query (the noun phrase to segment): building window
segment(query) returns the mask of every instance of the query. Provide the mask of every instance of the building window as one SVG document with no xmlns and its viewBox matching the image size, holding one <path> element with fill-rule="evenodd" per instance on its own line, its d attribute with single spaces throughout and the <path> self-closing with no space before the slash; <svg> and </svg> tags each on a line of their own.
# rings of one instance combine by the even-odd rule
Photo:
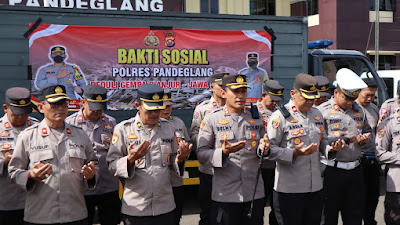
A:
<svg viewBox="0 0 400 225">
<path fill-rule="evenodd" d="M 217 14 L 219 13 L 219 9 L 218 7 L 219 3 L 218 0 L 201 0 L 200 3 L 200 5 L 201 13 L 212 14 Z"/>
<path fill-rule="evenodd" d="M 275 0 L 250 0 L 250 14 L 253 15 L 275 15 Z"/>
<path fill-rule="evenodd" d="M 394 6 L 393 8 L 392 0 L 379 0 L 379 10 L 382 11 L 393 11 Z M 370 0 L 370 10 L 375 11 L 376 0 Z"/>
<path fill-rule="evenodd" d="M 309 16 L 318 14 L 319 13 L 318 10 L 318 0 L 307 0 L 307 6 L 308 14 Z"/>
</svg>

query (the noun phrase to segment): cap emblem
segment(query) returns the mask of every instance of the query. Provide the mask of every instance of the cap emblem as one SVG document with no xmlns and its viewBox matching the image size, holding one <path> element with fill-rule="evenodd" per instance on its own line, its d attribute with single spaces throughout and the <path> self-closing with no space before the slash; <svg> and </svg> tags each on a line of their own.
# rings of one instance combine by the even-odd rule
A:
<svg viewBox="0 0 400 225">
<path fill-rule="evenodd" d="M 326 91 L 327 89 L 327 87 L 326 86 L 322 86 L 321 89 L 321 91 Z"/>
<path fill-rule="evenodd" d="M 244 82 L 244 78 L 242 76 L 238 76 L 236 79 L 236 82 L 239 83 L 243 83 Z"/>
<path fill-rule="evenodd" d="M 160 97 L 156 92 L 152 97 L 153 100 L 159 100 L 160 98 Z"/>
<path fill-rule="evenodd" d="M 360 95 L 358 94 L 362 91 L 360 90 L 356 90 L 358 91 L 355 91 L 351 94 L 354 96 Z"/>
<path fill-rule="evenodd" d="M 282 90 L 278 90 L 278 94 L 282 94 Z"/>
<path fill-rule="evenodd" d="M 26 104 L 26 102 L 23 98 L 22 100 L 20 100 L 19 104 L 22 105 Z"/>
<path fill-rule="evenodd" d="M 310 89 L 311 91 L 315 91 L 316 89 L 315 85 L 314 87 L 313 85 Z"/>
<path fill-rule="evenodd" d="M 58 94 L 63 93 L 63 91 L 61 87 L 59 86 L 58 85 L 55 89 L 55 92 Z"/>
<path fill-rule="evenodd" d="M 103 100 L 102 96 L 100 95 L 99 94 L 96 98 L 96 100 Z"/>
<path fill-rule="evenodd" d="M 168 99 L 168 95 L 166 94 L 164 94 L 163 99 L 166 100 Z"/>
</svg>

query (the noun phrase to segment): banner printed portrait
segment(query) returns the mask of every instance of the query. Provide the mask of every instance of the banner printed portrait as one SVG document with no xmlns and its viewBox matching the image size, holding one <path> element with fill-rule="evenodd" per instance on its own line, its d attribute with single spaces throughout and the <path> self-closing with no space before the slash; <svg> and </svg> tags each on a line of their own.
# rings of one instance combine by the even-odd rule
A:
<svg viewBox="0 0 400 225">
<path fill-rule="evenodd" d="M 82 91 L 87 84 L 100 85 L 108 89 L 108 110 L 133 110 L 137 94 L 136 90 L 138 86 L 148 83 L 156 84 L 172 92 L 172 99 L 174 103 L 174 108 L 194 108 L 198 103 L 207 99 L 212 95 L 209 85 L 209 76 L 214 73 L 227 72 L 233 74 L 238 73 L 247 75 L 247 80 L 253 89 L 249 89 L 249 102 L 254 102 L 261 97 L 262 82 L 267 79 L 270 73 L 271 55 L 271 36 L 265 31 L 194 30 L 186 29 L 160 30 L 150 30 L 150 28 L 112 27 L 57 25 L 40 25 L 29 37 L 30 55 L 33 76 L 32 87 L 33 91 L 49 85 L 60 84 L 67 86 L 67 93 L 70 98 L 78 100 L 70 102 L 73 108 L 82 96 Z"/>
</svg>

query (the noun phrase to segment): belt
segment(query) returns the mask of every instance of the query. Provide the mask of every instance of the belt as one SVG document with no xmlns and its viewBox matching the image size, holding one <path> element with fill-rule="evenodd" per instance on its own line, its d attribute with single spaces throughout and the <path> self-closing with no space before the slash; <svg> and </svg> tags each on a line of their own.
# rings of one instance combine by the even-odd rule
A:
<svg viewBox="0 0 400 225">
<path fill-rule="evenodd" d="M 344 169 L 346 170 L 350 170 L 354 169 L 360 165 L 360 160 L 358 160 L 350 162 L 341 162 L 332 160 L 322 159 L 321 158 L 321 163 L 322 163 L 328 166 L 336 168 Z"/>
</svg>

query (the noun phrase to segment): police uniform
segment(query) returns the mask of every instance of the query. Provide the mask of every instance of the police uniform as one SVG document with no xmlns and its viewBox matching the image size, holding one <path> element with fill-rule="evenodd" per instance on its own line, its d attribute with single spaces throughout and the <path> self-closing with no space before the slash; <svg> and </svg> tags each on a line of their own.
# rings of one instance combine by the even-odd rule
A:
<svg viewBox="0 0 400 225">
<path fill-rule="evenodd" d="M 213 166 L 207 166 L 200 162 L 198 169 L 200 182 L 199 189 L 199 196 L 200 208 L 201 208 L 199 225 L 209 225 L 209 214 L 211 203 L 211 194 L 212 184 Z M 203 102 L 196 107 L 194 112 L 190 131 L 190 135 L 192 143 L 196 144 L 198 140 L 198 136 L 201 124 L 207 114 L 220 107 L 219 103 L 212 96 L 210 99 Z M 210 76 L 210 83 L 214 83 L 222 87 L 222 78 L 230 74 L 226 73 L 218 73 Z"/>
<path fill-rule="evenodd" d="M 250 67 L 249 67 L 241 69 L 238 73 L 241 74 L 246 75 L 247 79 L 247 82 L 250 88 L 248 91 L 248 98 L 261 98 L 261 97 L 263 90 L 263 83 L 269 79 L 268 73 L 263 69 L 257 67 L 254 69 Z M 252 61 L 257 63 L 258 65 L 258 54 L 256 53 L 249 53 L 247 56 L 248 63 Z"/>
<path fill-rule="evenodd" d="M 263 160 L 261 171 L 262 176 L 264 183 L 265 200 L 270 199 L 271 211 L 269 215 L 269 225 L 279 224 L 276 220 L 275 214 L 273 208 L 273 196 L 272 198 L 273 191 L 275 172 L 276 162 L 268 160 Z M 283 94 L 284 88 L 278 81 L 274 80 L 269 80 L 264 83 L 264 92 L 270 97 L 272 101 L 279 101 L 279 102 L 283 100 Z M 257 106 L 258 110 L 262 117 L 265 125 L 267 124 L 269 118 L 275 110 L 275 109 L 271 111 L 263 106 L 262 101 L 258 101 Z"/>
<path fill-rule="evenodd" d="M 87 84 L 87 82 L 83 74 L 80 70 L 78 66 L 70 64 L 64 62 L 62 66 L 56 66 L 55 63 L 44 66 L 40 68 L 36 76 L 35 81 L 35 86 L 38 90 L 48 86 L 55 85 L 61 85 L 65 86 L 67 95 L 70 99 L 75 99 L 80 97 L 75 93 L 74 88 L 77 86 L 81 87 L 83 90 Z M 55 77 L 60 70 L 70 70 L 67 76 L 60 78 Z M 65 53 L 65 48 L 61 47 L 53 47 L 50 52 L 59 52 L 64 51 Z"/>
<path fill-rule="evenodd" d="M 171 181 L 170 169 L 179 174 L 180 170 L 176 160 L 178 145 L 177 139 L 174 133 L 175 129 L 173 124 L 166 120 L 160 119 L 156 124 L 151 127 L 146 127 L 141 120 L 139 113 L 134 117 L 120 123 L 115 127 L 111 145 L 107 157 L 110 172 L 115 176 L 125 178 L 124 190 L 122 200 L 122 212 L 124 221 L 128 221 L 133 224 L 173 224 L 173 211 L 175 207 Z M 149 84 L 140 86 L 137 91 L 139 97 L 150 110 L 165 109 L 163 101 L 164 90 L 156 85 Z M 128 166 L 127 158 L 129 145 L 134 142 L 133 148 L 137 147 L 145 140 L 151 140 L 151 147 L 149 152 L 143 157 L 139 159 L 133 165 Z"/>
<path fill-rule="evenodd" d="M 241 114 L 232 114 L 229 109 L 226 105 L 224 107 L 215 110 L 206 116 L 201 126 L 199 135 L 197 153 L 198 158 L 201 163 L 214 166 L 214 172 L 212 184 L 212 203 L 210 215 L 211 224 L 227 224 L 231 225 L 240 224 L 262 224 L 264 211 L 264 192 L 262 179 L 256 182 L 260 150 L 258 152 L 260 138 L 264 136 L 265 132 L 263 122 L 261 118 L 256 119 L 252 117 L 251 113 L 244 108 Z M 248 87 L 244 75 L 230 75 L 223 78 L 223 85 L 225 89 L 228 88 L 234 89 L 244 87 Z M 243 140 L 247 141 L 246 146 L 237 152 L 224 156 L 221 145 L 226 138 L 229 143 L 234 143 Z M 248 218 L 246 215 L 249 211 L 255 184 L 257 185 L 257 191 L 255 194 L 255 199 L 252 217 Z"/>
<path fill-rule="evenodd" d="M 391 99 L 387 99 L 381 106 L 379 113 L 381 118 L 384 117 L 382 116 L 388 117 L 393 114 L 397 113 L 400 109 L 400 102 L 399 98 L 389 98 Z"/>
<path fill-rule="evenodd" d="M 343 150 L 336 152 L 334 161 L 322 157 L 321 162 L 327 166 L 324 172 L 324 188 L 326 192 L 327 198 L 324 211 L 325 219 L 325 224 L 337 224 L 338 218 L 338 212 L 341 211 L 343 222 L 351 224 L 361 224 L 363 209 L 364 189 L 364 178 L 363 171 L 360 165 L 361 148 L 359 143 L 355 142 L 348 145 L 347 144 Z M 366 118 L 363 109 L 355 102 L 352 107 L 345 110 L 341 109 L 336 103 L 335 99 L 333 98 L 317 107 L 322 112 L 326 125 L 326 130 L 329 138 L 345 136 L 349 138 L 359 134 L 370 133 L 371 129 Z M 342 69 L 337 72 L 336 78 L 341 92 L 349 99 L 355 100 L 361 90 L 368 86 L 355 73 L 348 69 Z"/>
<path fill-rule="evenodd" d="M 24 190 L 27 190 L 24 221 L 28 224 L 86 224 L 87 212 L 83 193 L 84 187 L 93 188 L 96 184 L 98 177 L 98 173 L 92 180 L 85 180 L 81 172 L 83 166 L 91 161 L 97 163 L 97 159 L 92 149 L 92 144 L 85 132 L 81 129 L 65 123 L 60 134 L 55 129 L 48 126 L 45 120 L 26 129 L 19 135 L 12 158 L 9 164 L 9 171 L 11 179 Z M 64 86 L 50 86 L 41 90 L 40 101 L 48 101 L 55 102 L 67 98 Z M 30 178 L 30 171 L 37 162 L 52 164 L 52 174 L 45 179 L 37 182 L 32 178 Z"/>
<path fill-rule="evenodd" d="M 275 111 L 269 119 L 267 127 L 267 131 L 270 142 L 270 155 L 266 158 L 276 161 L 275 180 L 273 197 L 275 214 L 279 224 L 294 224 L 298 225 L 303 224 L 308 225 L 320 223 L 323 201 L 321 189 L 323 188 L 321 176 L 319 158 L 319 152 L 328 156 L 327 139 L 325 132 L 324 123 L 321 112 L 314 107 L 305 113 L 301 112 L 291 99 L 281 110 Z M 317 81 L 311 75 L 305 74 L 299 74 L 296 78 L 294 88 L 300 92 L 304 98 L 313 99 L 320 97 L 316 88 Z M 306 147 L 313 143 L 319 143 L 319 151 L 309 155 L 303 155 L 293 158 L 293 153 L 297 145 L 302 144 Z"/>
<path fill-rule="evenodd" d="M 30 116 L 22 127 L 14 127 L 8 119 L 7 113 L 0 120 L 0 182 L 0 224 L 7 225 L 23 225 L 23 220 L 25 201 L 25 191 L 13 183 L 12 183 L 8 173 L 8 165 L 5 165 L 6 156 L 12 156 L 18 136 L 24 129 L 34 124 L 39 123 L 37 119 Z M 15 87 L 7 90 L 6 93 L 6 105 L 11 108 L 13 114 L 18 115 L 31 113 L 30 91 L 27 88 Z"/>
<path fill-rule="evenodd" d="M 120 213 L 121 203 L 118 192 L 119 184 L 118 178 L 110 174 L 106 160 L 108 150 L 111 143 L 114 128 L 116 125 L 116 119 L 104 113 L 95 121 L 91 121 L 86 119 L 83 112 L 83 108 L 80 111 L 73 114 L 66 118 L 65 122 L 83 129 L 89 137 L 93 144 L 93 149 L 99 160 L 99 181 L 95 188 L 91 190 L 85 190 L 85 199 L 89 215 L 89 224 L 92 224 L 95 208 L 97 205 L 101 224 L 118 224 L 120 219 Z M 106 105 L 107 97 L 105 88 L 98 86 L 89 85 L 85 87 L 84 97 L 88 103 L 91 110 L 106 110 Z"/>
<path fill-rule="evenodd" d="M 376 146 L 376 156 L 379 161 L 386 164 L 388 169 L 386 180 L 386 184 L 385 209 L 384 220 L 387 225 L 391 225 L 400 224 L 400 209 L 399 205 L 400 199 L 400 168 L 399 164 L 400 138 L 400 114 L 396 113 L 384 119 L 380 124 L 377 131 Z"/>
</svg>

